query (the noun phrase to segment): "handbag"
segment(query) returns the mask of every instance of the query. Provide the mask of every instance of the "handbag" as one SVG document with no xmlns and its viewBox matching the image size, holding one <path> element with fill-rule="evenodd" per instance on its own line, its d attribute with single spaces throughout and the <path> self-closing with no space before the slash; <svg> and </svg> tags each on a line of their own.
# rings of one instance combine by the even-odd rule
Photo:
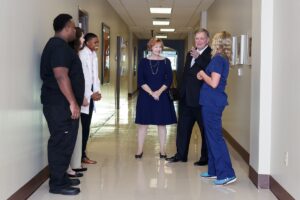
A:
<svg viewBox="0 0 300 200">
<path fill-rule="evenodd" d="M 170 100 L 174 101 L 178 101 L 179 99 L 179 92 L 177 88 L 170 88 L 169 91 L 168 90 Z"/>
</svg>

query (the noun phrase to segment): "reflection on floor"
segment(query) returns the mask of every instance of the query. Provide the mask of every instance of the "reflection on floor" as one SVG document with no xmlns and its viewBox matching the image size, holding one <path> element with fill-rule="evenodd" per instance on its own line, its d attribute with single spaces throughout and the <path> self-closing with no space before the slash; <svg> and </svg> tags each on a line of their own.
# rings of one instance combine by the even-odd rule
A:
<svg viewBox="0 0 300 200">
<path fill-rule="evenodd" d="M 48 193 L 48 182 L 45 183 L 28 199 L 33 200 L 63 200 L 67 199 L 82 200 L 155 200 L 213 200 L 217 199 L 228 200 L 272 200 L 277 198 L 268 190 L 257 190 L 248 177 L 248 166 L 236 152 L 229 146 L 233 163 L 238 179 L 236 183 L 226 186 L 214 186 L 211 180 L 202 179 L 198 176 L 200 172 L 206 171 L 207 167 L 197 167 L 193 166 L 193 162 L 199 159 L 199 131 L 197 127 L 194 128 L 189 153 L 189 161 L 186 163 L 168 163 L 164 160 L 160 160 L 158 156 L 159 148 L 156 127 L 154 126 L 149 127 L 148 134 L 146 139 L 143 158 L 137 161 L 134 157 L 136 146 L 136 125 L 134 124 L 135 108 L 135 100 L 127 102 L 122 102 L 120 111 L 109 116 L 104 124 L 97 124 L 97 118 L 93 119 L 93 136 L 90 141 L 88 147 L 88 155 L 99 162 L 95 165 L 88 165 L 88 170 L 81 179 L 81 193 L 76 196 L 69 196 L 55 195 Z M 168 126 L 167 153 L 170 155 L 174 154 L 176 150 L 175 144 L 176 132 L 176 125 Z M 106 114 L 102 110 L 98 110 L 99 117 Z"/>
</svg>

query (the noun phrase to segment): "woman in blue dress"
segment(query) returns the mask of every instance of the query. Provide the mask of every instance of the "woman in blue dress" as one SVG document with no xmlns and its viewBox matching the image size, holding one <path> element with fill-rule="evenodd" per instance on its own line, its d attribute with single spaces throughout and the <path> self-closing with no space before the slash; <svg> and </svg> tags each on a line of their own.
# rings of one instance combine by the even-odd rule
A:
<svg viewBox="0 0 300 200">
<path fill-rule="evenodd" d="M 138 81 L 139 93 L 136 108 L 136 117 L 135 122 L 138 126 L 137 140 L 138 142 L 137 152 L 134 158 L 142 158 L 144 141 L 147 133 L 148 125 L 157 125 L 160 144 L 160 152 L 159 154 L 160 158 L 166 158 L 165 148 L 166 134 L 166 125 L 173 124 L 177 122 L 174 106 L 169 95 L 169 91 L 172 81 L 172 72 L 170 60 L 161 56 L 160 57 L 163 47 L 163 42 L 159 39 L 151 38 L 148 43 L 148 50 L 151 51 L 151 55 L 141 60 L 138 66 Z"/>
<path fill-rule="evenodd" d="M 199 102 L 202 107 L 202 114 L 205 136 L 207 141 L 208 151 L 208 171 L 201 174 L 200 176 L 207 178 L 217 178 L 214 182 L 215 185 L 224 185 L 232 183 L 237 179 L 231 163 L 230 156 L 225 141 L 222 134 L 222 113 L 226 105 L 228 105 L 225 89 L 229 72 L 229 62 L 231 55 L 231 35 L 227 32 L 223 31 L 214 35 L 212 42 L 212 59 L 205 71 L 201 70 L 197 75 L 197 79 L 205 81 L 204 82 L 200 90 L 200 97 Z"/>
</svg>

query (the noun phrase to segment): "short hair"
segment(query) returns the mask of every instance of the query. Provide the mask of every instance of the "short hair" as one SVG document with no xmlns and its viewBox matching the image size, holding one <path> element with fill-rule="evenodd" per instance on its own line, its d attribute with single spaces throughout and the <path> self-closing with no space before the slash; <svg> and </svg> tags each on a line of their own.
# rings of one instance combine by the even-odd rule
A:
<svg viewBox="0 0 300 200">
<path fill-rule="evenodd" d="M 83 34 L 83 30 L 79 27 L 77 27 L 75 28 L 76 32 L 76 35 L 74 41 L 70 42 L 69 44 L 76 52 L 77 54 L 79 51 L 81 46 L 80 39 Z"/>
<path fill-rule="evenodd" d="M 219 53 L 226 57 L 230 60 L 231 60 L 232 46 L 232 38 L 230 33 L 226 31 L 221 31 L 223 32 L 216 33 L 213 38 L 212 41 L 212 56 L 213 56 L 218 53 Z"/>
<path fill-rule="evenodd" d="M 204 28 L 202 28 L 198 30 L 195 32 L 195 35 L 199 33 L 205 33 L 208 39 L 209 37 L 210 39 L 210 34 L 208 30 Z"/>
<path fill-rule="evenodd" d="M 98 36 L 96 34 L 92 33 L 88 33 L 84 36 L 85 42 L 86 43 L 93 38 L 98 38 Z"/>
<path fill-rule="evenodd" d="M 53 23 L 53 27 L 55 32 L 59 32 L 63 30 L 67 24 L 72 18 L 72 16 L 68 14 L 60 14 L 54 19 Z"/>
<path fill-rule="evenodd" d="M 150 51 L 151 51 L 153 46 L 158 43 L 162 44 L 161 45 L 162 50 L 164 47 L 163 41 L 161 39 L 157 38 L 152 38 L 148 41 L 147 45 L 147 49 Z"/>
</svg>

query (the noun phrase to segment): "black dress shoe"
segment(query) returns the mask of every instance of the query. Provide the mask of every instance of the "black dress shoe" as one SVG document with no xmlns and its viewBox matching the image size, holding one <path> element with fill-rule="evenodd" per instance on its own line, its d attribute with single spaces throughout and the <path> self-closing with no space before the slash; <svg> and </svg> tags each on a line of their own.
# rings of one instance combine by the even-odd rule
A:
<svg viewBox="0 0 300 200">
<path fill-rule="evenodd" d="M 66 188 L 56 189 L 50 189 L 49 192 L 55 194 L 70 195 L 76 195 L 80 193 L 80 189 L 79 188 L 71 187 L 64 187 Z"/>
<path fill-rule="evenodd" d="M 187 162 L 187 160 L 185 159 L 181 159 L 176 156 L 172 156 L 174 157 L 167 158 L 165 159 L 171 163 L 176 162 Z"/>
<path fill-rule="evenodd" d="M 69 179 L 69 185 L 72 186 L 76 186 L 80 184 L 80 180 L 78 179 Z"/>
<path fill-rule="evenodd" d="M 160 159 L 166 159 L 167 157 L 166 153 L 165 155 L 162 155 L 160 152 L 159 155 Z"/>
<path fill-rule="evenodd" d="M 74 176 L 73 174 L 68 174 L 68 175 L 70 178 L 83 177 L 83 173 L 75 172 Z"/>
<path fill-rule="evenodd" d="M 141 154 L 136 154 L 135 157 L 137 159 L 141 159 L 143 155 L 143 151 Z"/>
<path fill-rule="evenodd" d="M 82 172 L 87 171 L 87 168 L 83 167 L 82 168 L 78 168 L 72 169 L 73 171 L 78 172 Z"/>
<path fill-rule="evenodd" d="M 206 160 L 200 160 L 196 162 L 193 164 L 196 166 L 204 166 L 208 164 L 208 161 Z"/>
</svg>

